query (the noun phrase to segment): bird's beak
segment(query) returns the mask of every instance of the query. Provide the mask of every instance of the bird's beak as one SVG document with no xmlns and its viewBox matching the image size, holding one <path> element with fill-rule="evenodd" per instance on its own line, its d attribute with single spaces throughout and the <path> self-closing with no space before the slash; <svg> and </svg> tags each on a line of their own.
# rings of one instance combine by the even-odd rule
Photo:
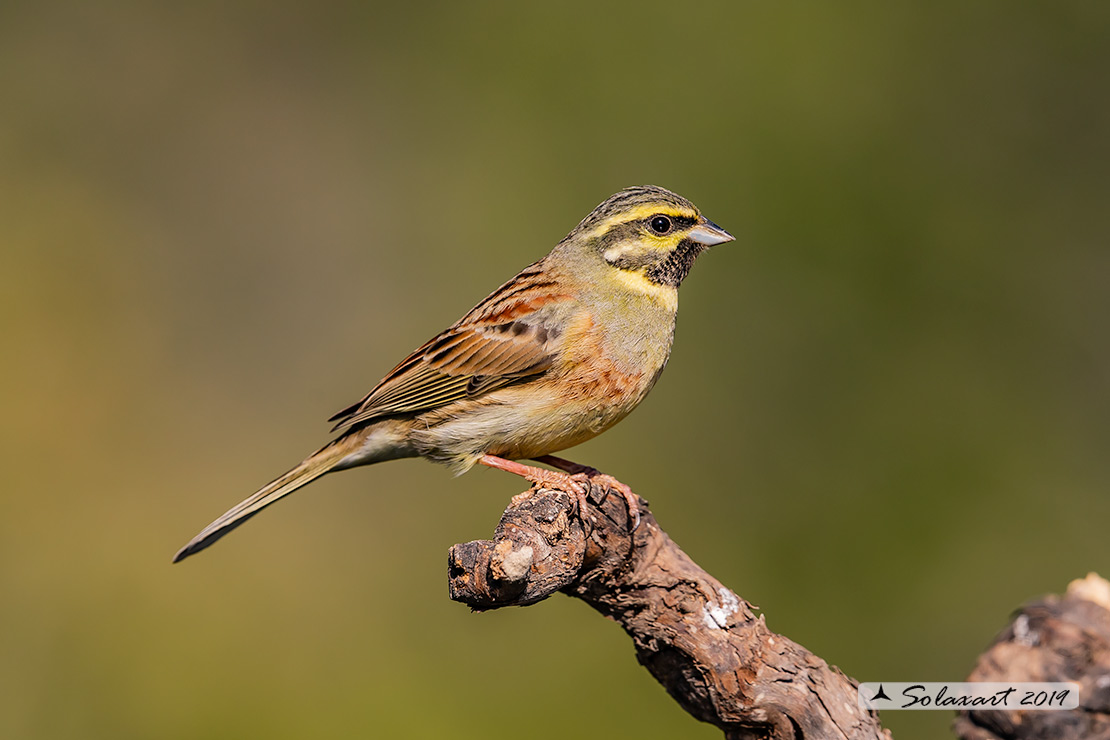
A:
<svg viewBox="0 0 1110 740">
<path fill-rule="evenodd" d="M 700 244 L 707 246 L 711 246 L 731 241 L 736 238 L 710 220 L 704 220 L 688 232 L 688 238 Z"/>
</svg>

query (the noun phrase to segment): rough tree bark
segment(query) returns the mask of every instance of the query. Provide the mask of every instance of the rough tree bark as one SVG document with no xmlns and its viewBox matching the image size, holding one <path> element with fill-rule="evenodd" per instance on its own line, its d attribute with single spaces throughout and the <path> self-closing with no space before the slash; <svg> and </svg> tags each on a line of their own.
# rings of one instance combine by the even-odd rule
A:
<svg viewBox="0 0 1110 740">
<path fill-rule="evenodd" d="M 572 494 L 555 490 L 534 490 L 516 497 L 504 513 L 492 539 L 455 545 L 449 553 L 450 597 L 477 610 L 534 604 L 559 591 L 583 601 L 621 625 L 633 640 L 638 659 L 690 715 L 721 728 L 728 739 L 802 740 L 891 738 L 874 713 L 858 708 L 857 682 L 789 639 L 771 632 L 746 602 L 694 563 L 660 528 L 644 502 L 640 527 L 630 536 L 624 499 L 595 486 L 591 488 L 584 527 Z M 977 734 L 990 724 L 969 715 L 960 718 L 958 728 L 966 740 L 992 740 L 1050 736 L 1021 734 Z M 1023 674 L 1019 670 L 991 680 L 1077 680 L 1066 672 Z M 1101 633 L 1103 657 L 1110 632 L 1110 615 L 1107 611 Z M 1043 715 L 1073 715 L 1085 709 L 1074 712 L 1039 712 Z M 1003 675 L 987 671 L 973 681 Z M 1053 738 L 1082 737 L 1078 734 L 1056 734 Z"/>
</svg>

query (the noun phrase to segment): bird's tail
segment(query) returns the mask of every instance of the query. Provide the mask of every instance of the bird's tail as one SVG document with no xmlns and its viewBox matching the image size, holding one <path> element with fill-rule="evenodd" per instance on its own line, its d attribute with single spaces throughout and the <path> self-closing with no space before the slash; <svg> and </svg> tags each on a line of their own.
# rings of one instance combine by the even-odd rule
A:
<svg viewBox="0 0 1110 740">
<path fill-rule="evenodd" d="M 175 563 L 208 547 L 266 507 L 339 466 L 342 461 L 356 451 L 361 441 L 358 435 L 350 435 L 336 440 L 314 453 L 294 468 L 268 484 L 251 496 L 238 504 L 207 526 L 176 554 L 173 559 Z"/>
</svg>

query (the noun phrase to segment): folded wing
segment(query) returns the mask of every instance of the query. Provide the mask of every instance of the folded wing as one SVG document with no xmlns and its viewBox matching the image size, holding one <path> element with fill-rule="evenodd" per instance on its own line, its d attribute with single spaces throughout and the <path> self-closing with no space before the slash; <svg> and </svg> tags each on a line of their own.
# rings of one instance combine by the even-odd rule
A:
<svg viewBox="0 0 1110 740">
<path fill-rule="evenodd" d="M 538 272 L 529 268 L 489 296 L 458 323 L 412 353 L 394 369 L 362 400 L 334 415 L 330 420 L 337 421 L 335 431 L 346 431 L 358 425 L 385 416 L 414 413 L 439 407 L 458 400 L 475 397 L 547 371 L 553 363 L 553 345 L 560 336 L 551 315 L 558 305 L 571 299 L 554 291 L 554 283 L 537 280 Z"/>
</svg>

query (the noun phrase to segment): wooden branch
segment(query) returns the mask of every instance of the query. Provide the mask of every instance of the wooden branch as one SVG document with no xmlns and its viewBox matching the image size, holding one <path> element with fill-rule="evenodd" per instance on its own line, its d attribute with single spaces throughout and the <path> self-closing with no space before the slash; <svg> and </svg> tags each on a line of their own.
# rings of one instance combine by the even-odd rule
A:
<svg viewBox="0 0 1110 740">
<path fill-rule="evenodd" d="M 536 490 L 515 497 L 496 529 L 494 539 L 455 545 L 449 555 L 450 598 L 480 610 L 533 604 L 559 592 L 578 598 L 620 624 L 632 638 L 639 660 L 682 707 L 697 719 L 714 724 L 730 739 L 793 740 L 890 738 L 874 713 L 857 708 L 856 682 L 791 640 L 770 631 L 747 603 L 698 566 L 661 529 L 642 501 L 642 523 L 633 535 L 629 535 L 625 502 L 619 494 L 607 495 L 595 485 L 590 492 L 585 530 L 572 495 L 562 491 Z M 1072 583 L 1065 598 L 1051 596 L 1023 608 L 983 656 L 968 681 L 1074 681 L 1081 684 L 1080 708 L 1069 711 L 985 711 L 959 714 L 953 729 L 964 740 L 1068 740 L 1082 738 L 1110 739 L 1110 584 L 1094 575 Z"/>
<path fill-rule="evenodd" d="M 723 729 L 727 738 L 793 740 L 889 738 L 874 713 L 857 708 L 856 682 L 791 640 L 771 632 L 750 605 L 698 566 L 661 530 L 644 502 L 641 526 L 629 536 L 625 502 L 619 494 L 607 495 L 595 485 L 591 490 L 585 532 L 572 495 L 559 491 L 540 490 L 518 496 L 505 512 L 492 539 L 453 546 L 449 558 L 450 597 L 479 610 L 535 603 L 559 591 L 580 599 L 620 624 L 633 640 L 639 660 L 690 715 Z"/>
</svg>

